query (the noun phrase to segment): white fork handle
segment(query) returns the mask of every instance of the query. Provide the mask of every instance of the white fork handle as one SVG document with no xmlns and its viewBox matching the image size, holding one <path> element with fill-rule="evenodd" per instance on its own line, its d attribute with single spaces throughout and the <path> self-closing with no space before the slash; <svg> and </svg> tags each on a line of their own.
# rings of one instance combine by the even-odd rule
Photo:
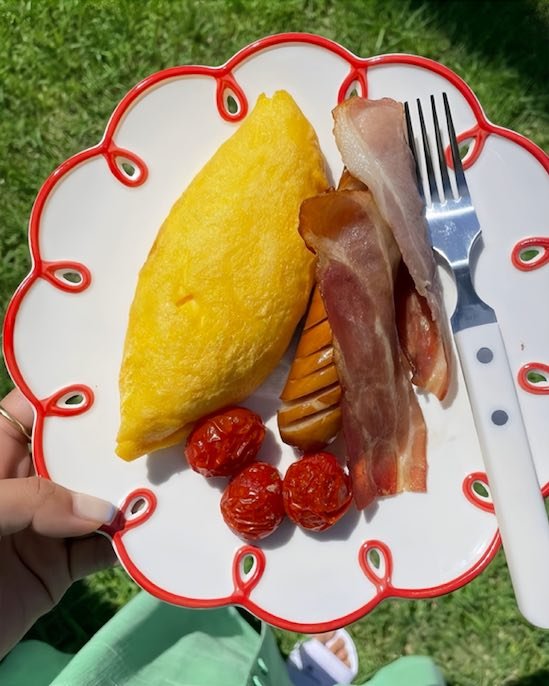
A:
<svg viewBox="0 0 549 686">
<path fill-rule="evenodd" d="M 490 323 L 458 331 L 455 338 L 471 404 L 503 546 L 519 609 L 527 620 L 538 627 L 549 628 L 549 525 L 515 388 L 513 377 L 498 324 Z"/>
</svg>

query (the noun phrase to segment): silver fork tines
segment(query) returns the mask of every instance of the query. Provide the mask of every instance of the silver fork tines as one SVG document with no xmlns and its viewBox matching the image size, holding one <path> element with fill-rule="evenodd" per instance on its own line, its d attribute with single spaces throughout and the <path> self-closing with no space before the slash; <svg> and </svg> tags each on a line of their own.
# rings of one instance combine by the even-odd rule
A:
<svg viewBox="0 0 549 686">
<path fill-rule="evenodd" d="M 453 193 L 447 168 L 436 108 L 434 96 L 431 94 L 430 99 L 436 139 L 439 164 L 441 174 L 443 191 L 443 199 L 452 197 Z M 446 94 L 443 94 L 443 98 L 445 107 L 448 126 L 450 133 L 450 139 L 453 162 L 453 167 L 455 171 L 456 181 L 459 173 L 463 178 L 465 189 L 467 188 L 464 177 L 462 165 L 457 146 L 451 145 L 455 140 L 455 133 L 447 101 Z M 461 193 L 460 185 L 458 181 L 458 193 Z M 420 107 L 419 99 L 418 101 L 418 107 Z"/>
<path fill-rule="evenodd" d="M 417 110 L 419 125 L 419 135 L 415 136 L 410 107 L 405 102 L 405 114 L 409 144 L 415 160 L 419 191 L 426 204 L 426 216 L 433 249 L 445 259 L 453 270 L 458 290 L 458 304 L 452 318 L 452 326 L 454 331 L 495 320 L 494 311 L 477 296 L 471 280 L 469 263 L 472 248 L 480 234 L 480 225 L 472 203 L 461 160 L 447 95 L 443 92 L 442 96 L 457 194 L 457 198 L 453 190 L 445 153 L 442 134 L 434 95 L 430 95 L 432 122 L 436 146 L 431 146 L 421 101 L 417 99 Z M 440 171 L 441 189 L 439 193 L 435 167 Z M 422 174 L 422 156 L 425 163 L 426 174 Z"/>
</svg>

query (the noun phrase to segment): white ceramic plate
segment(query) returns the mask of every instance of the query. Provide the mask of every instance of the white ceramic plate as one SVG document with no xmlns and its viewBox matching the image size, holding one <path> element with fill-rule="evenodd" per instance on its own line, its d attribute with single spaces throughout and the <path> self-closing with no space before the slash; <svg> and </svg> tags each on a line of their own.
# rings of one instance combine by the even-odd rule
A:
<svg viewBox="0 0 549 686">
<path fill-rule="evenodd" d="M 419 396 L 429 429 L 427 493 L 384 498 L 366 513 L 351 513 L 325 534 L 308 534 L 288 523 L 258 546 L 245 545 L 224 525 L 219 512 L 220 485 L 204 479 L 187 467 L 180 446 L 127 464 L 113 454 L 119 418 L 118 373 L 128 313 L 138 274 L 159 227 L 177 197 L 220 144 L 233 132 L 261 92 L 288 89 L 316 130 L 334 180 L 342 169 L 332 132 L 331 109 L 354 89 L 372 98 L 387 96 L 403 101 L 447 91 L 460 138 L 470 139 L 467 178 L 483 230 L 484 245 L 476 266 L 477 290 L 497 311 L 517 386 L 541 485 L 549 481 L 545 423 L 549 412 L 548 382 L 527 380 L 529 370 L 549 378 L 549 317 L 540 308 L 539 294 L 549 290 L 548 158 L 528 140 L 489 123 L 472 92 L 460 78 L 438 63 L 408 55 L 387 55 L 362 60 L 327 39 L 305 34 L 287 34 L 264 39 L 244 49 L 221 67 L 176 67 L 153 75 L 134 87 L 117 107 L 99 144 L 62 164 L 43 185 L 32 212 L 29 237 L 34 267 L 11 301 L 4 327 L 4 351 L 12 378 L 34 405 L 36 416 L 33 449 L 37 472 L 69 487 L 118 503 L 122 514 L 106 529 L 125 568 L 142 587 L 166 601 L 199 608 L 237 602 L 276 626 L 313 632 L 343 625 L 370 611 L 384 596 L 425 597 L 449 592 L 476 576 L 494 555 L 499 542 L 490 500 L 474 491 L 476 481 L 485 482 L 482 460 L 461 375 L 444 406 L 432 397 Z M 270 432 L 260 457 L 274 462 L 283 473 L 295 456 L 279 439 L 276 427 L 277 400 L 290 357 L 247 404 L 261 412 Z M 449 312 L 455 295 L 450 278 L 440 270 Z M 523 240 L 531 238 L 538 257 L 525 261 Z M 245 555 L 252 555 L 253 568 L 246 572 Z"/>
</svg>

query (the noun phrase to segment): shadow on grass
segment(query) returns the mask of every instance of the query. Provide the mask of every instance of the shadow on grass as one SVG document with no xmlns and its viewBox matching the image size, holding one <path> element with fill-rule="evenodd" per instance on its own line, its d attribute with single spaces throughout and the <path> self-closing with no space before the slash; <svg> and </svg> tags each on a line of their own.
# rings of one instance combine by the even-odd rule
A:
<svg viewBox="0 0 549 686">
<path fill-rule="evenodd" d="M 541 4 L 533 0 L 524 0 L 520 2 L 513 0 L 501 0 L 497 2 L 490 0 L 455 2 L 440 2 L 440 0 L 411 0 L 411 8 L 424 7 L 427 14 L 451 40 L 452 44 L 460 43 L 465 46 L 468 52 L 479 55 L 504 69 L 512 68 L 519 72 L 531 89 L 545 99 L 547 95 L 547 83 L 549 79 L 549 62 L 546 58 L 548 47 L 549 23 L 549 11 L 541 9 Z"/>
<path fill-rule="evenodd" d="M 508 683 L 508 686 L 546 686 L 549 682 L 549 669 L 541 669 L 530 675 L 518 679 Z"/>
</svg>

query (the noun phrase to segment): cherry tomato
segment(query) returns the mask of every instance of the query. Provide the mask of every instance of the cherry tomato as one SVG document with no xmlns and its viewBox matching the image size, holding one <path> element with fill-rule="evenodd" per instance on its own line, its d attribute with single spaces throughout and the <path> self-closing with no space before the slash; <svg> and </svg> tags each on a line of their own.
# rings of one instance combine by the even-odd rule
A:
<svg viewBox="0 0 549 686">
<path fill-rule="evenodd" d="M 306 455 L 287 469 L 283 484 L 283 499 L 286 512 L 290 519 L 303 528 L 314 531 L 323 531 L 330 527 L 344 515 L 350 505 L 352 496 L 350 479 L 338 462 L 334 455 L 325 451 L 313 454 Z"/>
<path fill-rule="evenodd" d="M 185 454 L 191 467 L 205 477 L 232 476 L 255 459 L 260 448 L 265 435 L 265 428 L 260 417 L 250 410 L 240 407 L 232 407 L 207 416 L 197 422 L 188 438 L 185 450 Z"/>
<path fill-rule="evenodd" d="M 221 510 L 224 520 L 234 533 L 247 540 L 259 540 L 273 533 L 285 516 L 282 494 L 282 481 L 278 470 L 270 464 L 258 462 L 247 467 L 241 472 L 228 484 L 221 498 Z"/>
</svg>

